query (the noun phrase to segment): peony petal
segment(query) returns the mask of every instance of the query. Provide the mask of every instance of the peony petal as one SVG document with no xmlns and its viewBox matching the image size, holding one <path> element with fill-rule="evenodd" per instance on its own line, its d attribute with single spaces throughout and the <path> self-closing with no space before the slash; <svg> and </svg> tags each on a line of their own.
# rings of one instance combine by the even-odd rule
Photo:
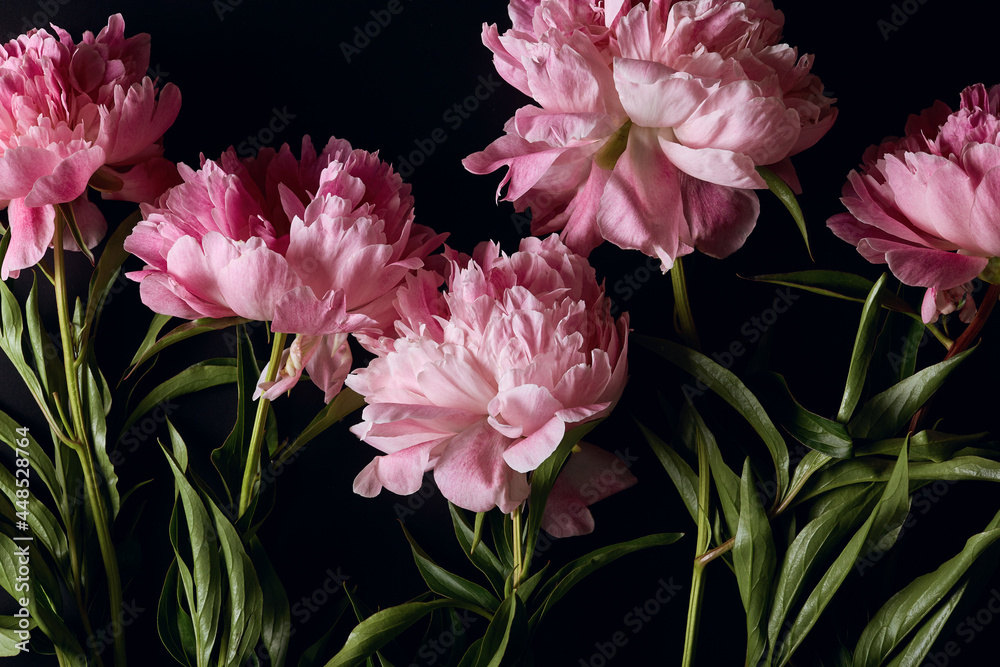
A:
<svg viewBox="0 0 1000 667">
<path fill-rule="evenodd" d="M 475 425 L 457 435 L 448 442 L 435 467 L 434 477 L 443 495 L 453 503 L 465 509 L 476 512 L 486 512 L 497 506 L 505 513 L 509 513 L 528 498 L 529 488 L 524 475 L 514 471 L 504 462 L 503 453 L 511 441 L 491 428 L 483 418 Z"/>
<path fill-rule="evenodd" d="M 650 128 L 665 128 L 677 126 L 686 121 L 699 106 L 708 98 L 710 91 L 702 80 L 684 72 L 679 72 L 660 63 L 643 60 L 616 58 L 614 62 L 614 74 L 616 87 L 621 97 L 621 102 L 629 118 L 638 126 Z"/>
<path fill-rule="evenodd" d="M 22 199 L 12 199 L 8 207 L 8 212 L 10 231 L 10 241 L 0 274 L 4 281 L 9 277 L 17 277 L 20 269 L 30 268 L 38 263 L 52 243 L 55 229 L 55 210 L 54 206 L 27 207 Z"/>
<path fill-rule="evenodd" d="M 598 223 L 603 237 L 621 248 L 638 250 L 650 256 L 659 258 L 665 272 L 672 266 L 674 258 L 691 251 L 680 239 L 686 231 L 678 171 L 659 147 L 659 138 L 655 130 L 633 127 L 629 135 L 627 147 L 617 163 L 602 197 Z"/>
</svg>

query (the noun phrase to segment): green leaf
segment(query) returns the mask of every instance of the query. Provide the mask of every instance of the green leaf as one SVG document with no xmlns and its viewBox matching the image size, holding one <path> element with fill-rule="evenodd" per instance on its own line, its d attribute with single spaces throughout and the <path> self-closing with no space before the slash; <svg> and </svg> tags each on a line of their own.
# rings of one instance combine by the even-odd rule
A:
<svg viewBox="0 0 1000 667">
<path fill-rule="evenodd" d="M 720 502 L 729 530 L 729 535 L 735 535 L 738 529 L 740 506 L 740 478 L 724 461 L 715 438 L 693 405 L 688 403 L 683 414 L 690 413 L 694 420 L 694 424 L 704 445 L 708 456 L 710 469 L 718 494 Z"/>
<path fill-rule="evenodd" d="M 780 633 L 786 628 L 786 618 L 802 592 L 805 582 L 815 569 L 850 531 L 856 530 L 863 517 L 869 515 L 877 502 L 879 493 L 872 484 L 850 488 L 849 493 L 839 495 L 803 527 L 791 542 L 785 554 L 774 589 L 773 604 L 768 625 L 768 636 L 773 652 L 781 641 Z"/>
<path fill-rule="evenodd" d="M 222 578 L 217 537 L 209 513 L 197 491 L 188 482 L 173 456 L 164 447 L 164 453 L 168 461 L 175 480 L 175 490 L 181 501 L 190 545 L 191 565 L 187 564 L 179 544 L 179 532 L 177 506 L 171 520 L 172 528 L 171 535 L 177 560 L 178 570 L 191 615 L 196 646 L 196 658 L 199 665 L 207 665 L 211 660 L 213 649 L 218 638 L 222 601 Z"/>
<path fill-rule="evenodd" d="M 170 318 L 162 319 L 167 316 L 158 316 L 154 318 L 149 332 L 133 359 L 130 374 L 141 364 L 173 344 L 203 333 L 225 329 L 235 325 L 247 323 L 251 320 L 237 317 L 216 319 L 212 318 L 203 318 L 185 323 L 175 328 L 150 345 L 148 340 L 151 335 L 155 336 Z"/>
<path fill-rule="evenodd" d="M 501 605 L 500 600 L 484 588 L 470 581 L 450 572 L 437 564 L 426 554 L 403 524 L 400 524 L 406 538 L 410 545 L 417 568 L 430 590 L 445 597 L 460 600 L 493 612 Z"/>
<path fill-rule="evenodd" d="M 39 313 L 38 300 L 38 285 L 37 274 L 33 274 L 32 287 L 25 305 L 25 319 L 27 327 L 30 347 L 32 352 L 34 365 L 41 383 L 42 390 L 50 409 L 55 409 L 54 404 L 50 399 L 54 392 L 62 396 L 66 396 L 65 385 L 60 356 L 56 347 L 50 339 L 42 324 Z"/>
<path fill-rule="evenodd" d="M 733 548 L 733 562 L 740 594 L 747 617 L 747 646 L 746 665 L 756 665 L 767 649 L 767 618 L 776 563 L 776 551 L 767 514 L 760 502 L 748 458 L 744 464 L 741 487 L 739 520 Z"/>
<path fill-rule="evenodd" d="M 223 555 L 225 571 L 228 576 L 227 622 L 221 625 L 219 666 L 224 667 L 238 667 L 246 662 L 252 654 L 260 637 L 263 609 L 263 593 L 251 560 L 245 551 L 238 533 L 227 518 L 214 503 L 208 502 L 208 507 L 211 512 Z"/>
<path fill-rule="evenodd" d="M 502 593 L 504 588 L 504 583 L 509 571 L 486 545 L 475 538 L 476 534 L 464 515 L 464 511 L 449 502 L 449 507 L 456 537 L 463 551 L 470 560 L 488 579 L 495 592 Z M 477 526 L 481 532 L 481 523 L 478 516 L 485 516 L 480 513 L 477 517 Z"/>
<path fill-rule="evenodd" d="M 981 433 L 965 435 L 948 434 L 932 430 L 923 430 L 909 438 L 909 456 L 911 461 L 921 461 L 942 462 L 951 459 L 957 455 L 960 450 L 980 442 L 986 438 L 988 433 Z M 854 451 L 857 456 L 885 455 L 896 456 L 907 438 L 892 438 L 867 443 Z"/>
<path fill-rule="evenodd" d="M 665 533 L 650 535 L 621 543 L 597 549 L 582 557 L 572 561 L 560 569 L 546 582 L 541 586 L 536 594 L 536 599 L 542 601 L 538 609 L 531 616 L 530 627 L 534 629 L 550 608 L 566 595 L 573 587 L 592 573 L 626 555 L 648 548 L 672 544 L 682 537 L 683 533 Z"/>
<path fill-rule="evenodd" d="M 883 459 L 865 458 L 840 462 L 816 475 L 798 496 L 795 502 L 801 502 L 834 489 L 852 484 L 872 482 L 883 482 L 890 478 L 892 470 L 892 463 Z M 917 481 L 932 481 L 936 480 L 953 481 L 979 481 L 1000 482 L 1000 462 L 993 461 L 974 456 L 961 456 L 942 462 L 917 462 L 909 464 L 909 479 Z"/>
<path fill-rule="evenodd" d="M 808 270 L 796 272 L 760 275 L 748 278 L 750 280 L 799 288 L 819 294 L 852 301 L 865 303 L 874 285 L 872 281 L 857 275 L 838 271 L 820 270 Z M 916 318 L 921 316 L 904 300 L 889 291 L 883 293 L 881 306 L 888 309 L 908 314 Z"/>
<path fill-rule="evenodd" d="M 889 667 L 903 667 L 907 665 L 921 665 L 934 644 L 948 620 L 961 600 L 968 586 L 967 581 L 957 588 L 952 594 L 923 624 L 915 635 L 912 641 L 897 656 L 889 665 Z"/>
<path fill-rule="evenodd" d="M 795 195 L 791 188 L 786 184 L 782 178 L 766 167 L 757 166 L 756 170 L 764 180 L 771 192 L 773 192 L 784 205 L 791 215 L 796 224 L 805 243 L 810 259 L 814 261 L 809 242 L 808 233 L 804 217 Z"/>
<path fill-rule="evenodd" d="M 698 519 L 698 476 L 688 464 L 668 445 L 642 424 L 637 423 L 645 438 L 670 477 L 692 519 L 697 523 Z"/>
<path fill-rule="evenodd" d="M 875 440 L 890 437 L 902 428 L 925 402 L 934 394 L 951 372 L 969 356 L 975 349 L 970 349 L 944 361 L 924 369 L 881 393 L 871 398 L 849 423 L 848 430 L 855 438 L 866 438 Z"/>
<path fill-rule="evenodd" d="M 40 379 L 25 359 L 22 340 L 24 327 L 20 304 L 5 282 L 0 281 L 0 322 L 2 326 L 0 333 L 0 348 L 17 371 L 29 392 L 41 409 L 48 423 L 54 426 L 56 421 L 52 411 L 49 407 L 49 396 L 43 391 Z M 8 238 L 9 234 L 3 238 Z"/>
<path fill-rule="evenodd" d="M 775 373 L 764 373 L 758 377 L 754 385 L 758 392 L 764 399 L 770 412 L 785 429 L 797 440 L 811 449 L 821 452 L 832 458 L 850 458 L 853 454 L 853 442 L 845 427 L 841 424 L 808 411 L 799 404 L 792 395 L 783 376 Z"/>
<path fill-rule="evenodd" d="M 782 509 L 789 503 L 798 496 L 801 489 L 816 472 L 820 470 L 828 463 L 832 460 L 830 456 L 814 450 L 807 453 L 797 465 L 793 475 L 789 490 L 781 500 L 780 509 Z"/>
<path fill-rule="evenodd" d="M 154 313 L 146 334 L 139 346 L 130 363 L 131 369 L 127 375 L 131 375 L 140 360 L 144 358 L 145 353 L 156 343 L 157 337 L 162 329 L 172 318 L 172 316 L 158 313 Z"/>
<path fill-rule="evenodd" d="M 476 667 L 498 667 L 502 664 L 510 664 L 510 652 L 516 657 L 523 647 L 527 633 L 526 612 L 519 596 L 514 595 L 505 599 L 498 609 L 485 634 L 480 645 L 477 659 L 475 663 Z"/>
<path fill-rule="evenodd" d="M 161 641 L 174 660 L 190 667 L 196 663 L 196 647 L 193 640 L 194 634 L 191 618 L 184 610 L 180 602 L 180 597 L 183 590 L 180 585 L 177 560 L 175 558 L 168 569 L 157 608 L 157 628 Z"/>
<path fill-rule="evenodd" d="M 353 667 L 370 656 L 426 615 L 437 609 L 455 607 L 455 601 L 444 599 L 427 602 L 414 602 L 406 603 L 377 612 L 359 623 L 351 632 L 343 648 L 327 663 L 325 667 Z"/>
<path fill-rule="evenodd" d="M 125 241 L 142 217 L 141 211 L 137 210 L 122 222 L 108 238 L 99 260 L 91 277 L 83 330 L 83 336 L 89 336 L 97 321 L 112 287 L 119 274 L 121 266 L 130 255 L 123 247 Z"/>
<path fill-rule="evenodd" d="M 838 556 L 805 601 L 802 609 L 794 622 L 786 640 L 780 646 L 779 665 L 785 665 L 813 627 L 851 570 L 855 567 L 866 548 L 870 549 L 875 541 L 881 542 L 898 534 L 909 508 L 907 452 L 905 446 L 901 451 L 895 467 L 879 501 L 869 518 L 853 536 L 847 546 Z"/>
<path fill-rule="evenodd" d="M 853 350 L 846 384 L 836 422 L 844 424 L 849 422 L 853 413 L 861 398 L 876 338 L 876 326 L 879 314 L 882 295 L 888 275 L 884 273 L 871 289 L 865 302 Z"/>
<path fill-rule="evenodd" d="M 998 513 L 984 531 L 969 538 L 961 552 L 943 564 L 933 572 L 920 576 L 891 598 L 872 618 L 860 637 L 855 653 L 855 665 L 880 664 L 955 586 L 968 569 L 986 549 L 1000 539 L 1000 513 Z"/>
<path fill-rule="evenodd" d="M 268 653 L 272 667 L 283 667 L 287 656 L 288 646 L 292 632 L 291 628 L 290 609 L 288 598 L 278 575 L 267 556 L 259 539 L 255 537 L 250 540 L 251 558 L 260 581 L 263 598 L 263 609 L 261 623 L 261 639 Z"/>
<path fill-rule="evenodd" d="M 211 359 L 193 365 L 157 386 L 144 398 L 128 417 L 122 429 L 120 439 L 138 419 L 158 405 L 168 402 L 178 397 L 212 387 L 236 382 L 237 371 L 234 359 Z"/>
<path fill-rule="evenodd" d="M 529 499 L 529 509 L 526 524 L 526 534 L 524 556 L 524 562 L 530 565 L 540 531 L 549 494 L 565 462 L 578 442 L 599 424 L 604 419 L 599 419 L 578 426 L 566 432 L 556 450 L 535 469 L 531 476 L 531 489 Z M 514 539 L 521 539 L 521 536 L 514 536 Z"/>
<path fill-rule="evenodd" d="M 20 624 L 21 619 L 16 618 L 12 616 L 0 616 L 0 657 L 16 657 L 21 654 L 21 649 L 18 645 L 28 640 L 22 639 L 23 635 L 19 635 L 18 632 L 29 632 L 37 626 L 32 618 L 24 619 L 28 627 L 22 628 Z"/>
<path fill-rule="evenodd" d="M 700 380 L 741 414 L 761 437 L 770 452 L 776 469 L 779 498 L 789 484 L 789 456 L 784 440 L 758 400 L 735 375 L 703 354 L 668 341 L 639 335 L 632 335 L 635 341 L 658 354 Z"/>
<path fill-rule="evenodd" d="M 82 659 L 85 654 L 74 633 L 52 609 L 49 602 L 51 595 L 40 583 L 36 574 L 43 565 L 43 559 L 29 546 L 30 569 L 28 583 L 30 594 L 27 598 L 29 618 L 33 619 L 39 629 L 60 650 L 67 656 L 76 656 Z M 17 599 L 24 593 L 16 591 L 13 575 L 17 570 L 21 556 L 20 548 L 24 547 L 25 543 L 18 544 L 6 535 L 0 533 L 0 587 Z"/>
<path fill-rule="evenodd" d="M 117 517 L 121 503 L 119 492 L 117 487 L 118 478 L 107 450 L 107 427 L 106 416 L 110 405 L 104 405 L 104 393 L 88 363 L 82 367 L 83 380 L 83 399 L 87 417 L 90 421 L 89 430 L 97 464 L 103 479 L 102 491 L 106 490 L 111 512 L 111 520 Z"/>
<path fill-rule="evenodd" d="M 53 557 L 59 569 L 63 572 L 69 572 L 69 556 L 67 538 L 60 524 L 49 510 L 34 493 L 29 492 L 26 499 L 19 498 L 17 494 L 19 489 L 14 476 L 6 467 L 0 465 L 0 492 L 20 511 L 23 507 L 27 508 L 27 522 L 31 533 L 36 539 Z"/>
<path fill-rule="evenodd" d="M 33 473 L 38 475 L 58 504 L 64 493 L 57 476 L 53 463 L 47 454 L 29 432 L 23 437 L 17 430 L 22 427 L 4 412 L 0 411 L 0 442 L 7 444 L 14 452 L 23 451 Z M 23 447 L 18 447 L 16 442 L 27 440 L 27 445 Z"/>
</svg>

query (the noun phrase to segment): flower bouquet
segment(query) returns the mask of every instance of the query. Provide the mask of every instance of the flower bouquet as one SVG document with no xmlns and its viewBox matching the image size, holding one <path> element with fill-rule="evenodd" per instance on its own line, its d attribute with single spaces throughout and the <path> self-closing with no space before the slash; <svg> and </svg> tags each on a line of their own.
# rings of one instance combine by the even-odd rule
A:
<svg viewBox="0 0 1000 667">
<path fill-rule="evenodd" d="M 981 665 L 995 662 L 1000 505 L 992 500 L 1000 466 L 988 378 L 1000 360 L 990 316 L 1000 294 L 1000 88 L 984 54 L 989 20 L 962 26 L 964 48 L 984 50 L 943 66 L 917 46 L 960 19 L 930 2 L 823 13 L 761 0 L 514 0 L 435 7 L 394 0 L 335 7 L 219 0 L 163 8 L 126 3 L 109 15 L 69 0 L 19 0 L 0 10 L 0 278 L 0 655 L 26 665 L 344 666 L 669 665 Z M 262 36 L 282 49 L 253 47 Z"/>
</svg>

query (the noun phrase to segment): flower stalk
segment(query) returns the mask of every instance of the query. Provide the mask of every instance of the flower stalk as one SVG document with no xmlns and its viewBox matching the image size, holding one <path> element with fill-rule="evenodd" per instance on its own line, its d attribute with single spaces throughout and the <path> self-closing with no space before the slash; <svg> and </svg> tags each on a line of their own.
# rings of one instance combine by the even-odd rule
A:
<svg viewBox="0 0 1000 667">
<path fill-rule="evenodd" d="M 682 667 L 693 667 L 695 657 L 701 606 L 704 589 L 704 580 L 706 563 L 699 557 L 708 549 L 711 533 L 708 511 L 710 499 L 710 466 L 707 449 L 700 433 L 697 437 L 697 449 L 699 472 L 697 536 L 692 581 L 686 625 Z"/>
<path fill-rule="evenodd" d="M 262 395 L 258 401 L 256 415 L 241 486 L 239 510 L 238 516 L 242 517 L 249 507 L 253 494 L 253 486 L 259 472 L 259 463 L 266 427 L 266 422 L 270 401 Z M 274 381 L 278 374 L 278 369 L 287 337 L 286 333 L 275 333 L 272 343 L 271 354 L 264 382 L 269 383 Z"/>
<path fill-rule="evenodd" d="M 675 301 L 674 309 L 675 325 L 680 334 L 685 345 L 700 352 L 700 342 L 692 313 L 687 289 L 686 280 L 682 259 L 677 256 L 670 271 Z"/>
<path fill-rule="evenodd" d="M 53 242 L 54 248 L 54 265 L 55 291 L 69 407 L 70 431 L 67 443 L 79 458 L 85 481 L 85 492 L 91 508 L 107 580 L 111 618 L 118 619 L 122 617 L 122 590 L 117 558 L 112 537 L 108 514 L 101 492 L 95 460 L 84 416 L 79 381 L 79 369 L 83 362 L 82 353 L 77 355 L 68 303 L 63 235 L 66 218 L 61 207 L 57 210 Z M 123 633 L 115 633 L 113 641 L 116 667 L 125 667 L 126 663 L 124 639 Z"/>
</svg>

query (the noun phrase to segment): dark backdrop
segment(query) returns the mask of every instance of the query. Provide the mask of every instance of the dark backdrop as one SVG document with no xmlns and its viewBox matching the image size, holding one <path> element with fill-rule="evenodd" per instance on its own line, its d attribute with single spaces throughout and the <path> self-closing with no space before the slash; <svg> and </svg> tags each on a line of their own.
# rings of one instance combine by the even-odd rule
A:
<svg viewBox="0 0 1000 667">
<path fill-rule="evenodd" d="M 455 3 L 394 0 L 401 11 L 369 38 L 357 36 L 391 4 L 386 0 L 316 3 L 293 0 L 213 0 L 162 2 L 83 0 L 5 0 L 0 11 L 0 39 L 51 21 L 74 34 L 102 28 L 109 13 L 123 12 L 128 34 L 151 32 L 153 74 L 182 88 L 182 113 L 166 139 L 167 157 L 195 165 L 201 152 L 211 159 L 232 144 L 245 153 L 260 145 L 297 144 L 305 133 L 321 145 L 332 134 L 398 163 L 413 185 L 419 222 L 451 233 L 449 244 L 466 252 L 483 239 L 497 239 L 510 252 L 526 229 L 508 203 L 493 203 L 499 174 L 479 177 L 466 173 L 459 161 L 497 137 L 505 120 L 527 100 L 504 83 L 462 116 L 453 110 L 486 82 L 499 82 L 479 35 L 483 21 L 509 25 L 503 0 Z M 875 278 L 881 273 L 826 230 L 824 220 L 841 210 L 838 198 L 844 178 L 867 146 L 902 130 L 906 117 L 941 99 L 956 107 L 963 86 L 998 82 L 994 30 L 1000 11 L 940 0 L 845 0 L 835 3 L 778 3 L 787 16 L 786 40 L 816 57 L 815 71 L 838 100 L 841 117 L 825 139 L 795 160 L 805 192 L 801 199 L 812 237 L 817 267 L 854 271 Z M 637 350 L 631 358 L 632 382 L 616 414 L 592 436 L 594 442 L 632 457 L 639 485 L 596 506 L 597 534 L 556 543 L 542 555 L 557 565 L 592 548 L 656 531 L 686 531 L 690 535 L 674 546 L 631 557 L 608 567 L 563 601 L 539 644 L 537 665 L 603 664 L 598 648 L 621 630 L 628 640 L 608 664 L 678 664 L 681 650 L 694 529 L 668 479 L 636 430 L 632 417 L 662 426 L 656 388 L 677 382 L 670 368 Z M 315 442 L 276 478 L 277 506 L 261 533 L 293 604 L 292 661 L 327 630 L 339 592 L 326 601 L 319 593 L 332 575 L 345 575 L 371 607 L 398 604 L 419 591 L 419 578 L 396 520 L 399 516 L 430 553 L 444 563 L 464 568 L 440 495 L 418 501 L 385 494 L 371 501 L 351 494 L 351 480 L 375 452 L 347 433 L 345 425 Z M 694 311 L 706 352 L 724 353 L 735 341 L 746 345 L 747 353 L 732 362 L 736 373 L 744 373 L 751 358 L 766 353 L 806 407 L 829 416 L 836 411 L 861 306 L 803 293 L 769 330 L 770 348 L 751 333 L 777 296 L 773 287 L 743 281 L 742 276 L 805 269 L 812 266 L 789 216 L 772 196 L 765 193 L 758 227 L 742 250 L 723 262 L 696 255 L 687 264 Z M 863 593 L 882 599 L 959 550 L 968 536 L 984 527 L 1000 504 L 996 488 L 982 483 L 940 486 L 898 549 L 864 577 L 852 577 L 829 613 L 827 634 L 805 649 L 796 664 L 816 665 L 838 635 L 854 637 L 876 607 L 854 606 Z M 155 608 L 171 553 L 165 529 L 172 497 L 170 472 L 151 434 L 127 445 L 119 470 L 123 487 L 153 479 L 133 500 L 145 510 L 135 536 L 143 545 L 124 597 L 140 610 L 128 633 L 134 664 L 171 664 L 155 635 Z M 671 337 L 669 278 L 649 271 L 643 255 L 603 246 L 591 256 L 619 309 L 630 311 L 634 330 Z M 976 360 L 954 376 L 935 408 L 943 430 L 970 432 L 996 429 L 993 380 L 1000 324 L 988 325 Z M 699 664 L 741 665 L 745 633 L 734 576 L 718 563 L 709 572 Z M 150 319 L 132 283 L 123 282 L 104 313 L 98 353 L 111 382 L 120 378 Z M 187 440 L 196 466 L 202 467 L 233 424 L 233 393 L 215 389 L 178 403 L 170 416 Z M 140 390 L 197 360 L 232 354 L 231 337 L 223 334 L 192 340 L 165 354 Z M 322 403 L 318 391 L 304 385 L 276 404 L 283 436 L 294 435 Z M 994 629 L 968 636 L 945 630 L 962 652 L 947 664 L 979 665 L 1000 646 Z M 3 364 L 3 409 L 44 433 L 12 369 Z M 630 613 L 653 597 L 664 583 L 681 585 L 681 593 L 639 624 Z M 752 438 L 737 430 L 722 438 L 735 468 L 741 467 L 739 447 L 761 454 Z M 969 597 L 969 613 L 984 609 L 1000 581 L 994 576 Z M 425 649 L 412 663 L 434 665 L 440 654 Z M 82 257 L 74 257 L 80 291 L 87 276 Z M 928 344 L 921 363 L 939 360 L 941 352 Z M 110 220 L 128 215 L 125 206 L 108 208 Z M 261 356 L 267 345 L 256 331 Z"/>
</svg>

